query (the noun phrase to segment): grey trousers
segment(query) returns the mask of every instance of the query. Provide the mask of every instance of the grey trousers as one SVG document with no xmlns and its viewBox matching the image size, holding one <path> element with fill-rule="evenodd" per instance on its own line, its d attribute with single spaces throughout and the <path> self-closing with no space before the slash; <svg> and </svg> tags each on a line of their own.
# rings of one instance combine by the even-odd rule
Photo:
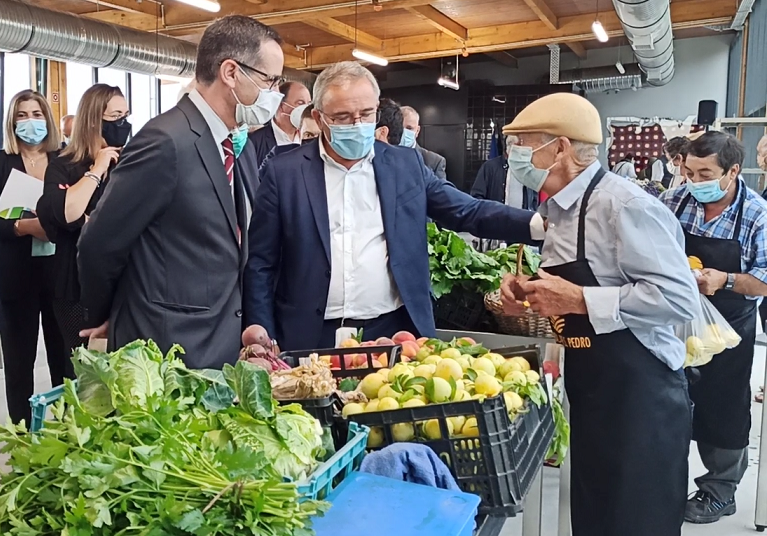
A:
<svg viewBox="0 0 767 536">
<path fill-rule="evenodd" d="M 701 442 L 697 442 L 698 450 L 703 463 L 707 470 L 707 474 L 695 479 L 695 483 L 701 491 L 710 492 L 718 501 L 727 501 L 734 497 L 738 485 L 742 479 L 748 466 L 748 449 L 731 450 L 718 448 Z"/>
</svg>

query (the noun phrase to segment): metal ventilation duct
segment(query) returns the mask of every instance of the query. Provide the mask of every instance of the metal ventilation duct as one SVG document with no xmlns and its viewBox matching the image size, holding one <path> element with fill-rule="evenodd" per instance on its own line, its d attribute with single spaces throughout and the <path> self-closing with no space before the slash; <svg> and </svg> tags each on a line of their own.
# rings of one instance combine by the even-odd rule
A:
<svg viewBox="0 0 767 536">
<path fill-rule="evenodd" d="M 108 67 L 142 74 L 193 77 L 195 68 L 197 47 L 189 42 L 153 33 L 143 32 L 70 14 L 38 7 L 16 0 L 0 0 L 0 51 L 19 52 L 61 61 L 71 61 L 95 67 Z M 288 79 L 302 82 L 311 88 L 316 75 L 299 70 L 286 68 L 283 73 Z"/>
<path fill-rule="evenodd" d="M 673 37 L 670 10 L 670 0 L 613 0 L 614 7 L 639 64 L 642 70 L 646 73 L 648 84 L 652 86 L 661 86 L 666 84 L 673 78 L 674 72 Z"/>
</svg>

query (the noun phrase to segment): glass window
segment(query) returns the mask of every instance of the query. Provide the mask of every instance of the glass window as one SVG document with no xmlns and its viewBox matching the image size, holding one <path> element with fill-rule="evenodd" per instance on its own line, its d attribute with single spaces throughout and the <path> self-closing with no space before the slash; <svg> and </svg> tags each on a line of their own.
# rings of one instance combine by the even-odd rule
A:
<svg viewBox="0 0 767 536">
<path fill-rule="evenodd" d="M 75 115 L 81 99 L 84 92 L 92 86 L 93 72 L 93 68 L 86 65 L 70 62 L 66 62 L 66 69 L 67 91 L 67 114 Z"/>
<path fill-rule="evenodd" d="M 2 73 L 4 86 L 3 110 L 7 113 L 9 105 L 12 99 L 18 92 L 32 88 L 31 83 L 31 72 L 30 57 L 24 54 L 6 53 L 4 61 L 5 72 Z"/>
<path fill-rule="evenodd" d="M 156 91 L 155 78 L 147 75 L 131 73 L 131 101 L 130 106 L 131 114 L 130 121 L 133 126 L 132 132 L 134 136 L 154 115 L 156 107 Z"/>
<path fill-rule="evenodd" d="M 107 84 L 111 86 L 116 86 L 120 88 L 124 95 L 127 95 L 126 75 L 125 71 L 123 71 L 107 68 L 98 68 L 98 83 Z"/>
<path fill-rule="evenodd" d="M 174 107 L 178 102 L 180 93 L 186 84 L 178 81 L 161 80 L 160 93 L 161 113 L 164 113 Z"/>
</svg>

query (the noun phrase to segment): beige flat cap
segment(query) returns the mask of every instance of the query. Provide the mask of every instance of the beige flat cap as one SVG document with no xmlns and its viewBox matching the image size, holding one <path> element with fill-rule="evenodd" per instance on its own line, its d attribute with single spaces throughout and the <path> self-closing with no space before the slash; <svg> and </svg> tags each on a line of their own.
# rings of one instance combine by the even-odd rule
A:
<svg viewBox="0 0 767 536">
<path fill-rule="evenodd" d="M 601 119 L 598 111 L 589 101 L 582 97 L 571 93 L 555 93 L 538 99 L 522 110 L 511 123 L 503 127 L 503 135 L 513 135 L 537 132 L 544 133 L 554 136 L 563 136 L 572 140 L 599 145 L 603 140 Z"/>
</svg>

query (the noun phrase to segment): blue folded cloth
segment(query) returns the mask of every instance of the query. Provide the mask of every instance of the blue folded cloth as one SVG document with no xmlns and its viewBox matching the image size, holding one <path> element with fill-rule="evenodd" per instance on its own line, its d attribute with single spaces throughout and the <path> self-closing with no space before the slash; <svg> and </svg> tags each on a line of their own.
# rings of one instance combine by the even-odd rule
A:
<svg viewBox="0 0 767 536">
<path fill-rule="evenodd" d="M 461 491 L 448 468 L 430 447 L 413 443 L 395 443 L 379 451 L 368 454 L 363 460 L 360 471 L 417 484 L 425 485 L 447 490 Z"/>
</svg>

